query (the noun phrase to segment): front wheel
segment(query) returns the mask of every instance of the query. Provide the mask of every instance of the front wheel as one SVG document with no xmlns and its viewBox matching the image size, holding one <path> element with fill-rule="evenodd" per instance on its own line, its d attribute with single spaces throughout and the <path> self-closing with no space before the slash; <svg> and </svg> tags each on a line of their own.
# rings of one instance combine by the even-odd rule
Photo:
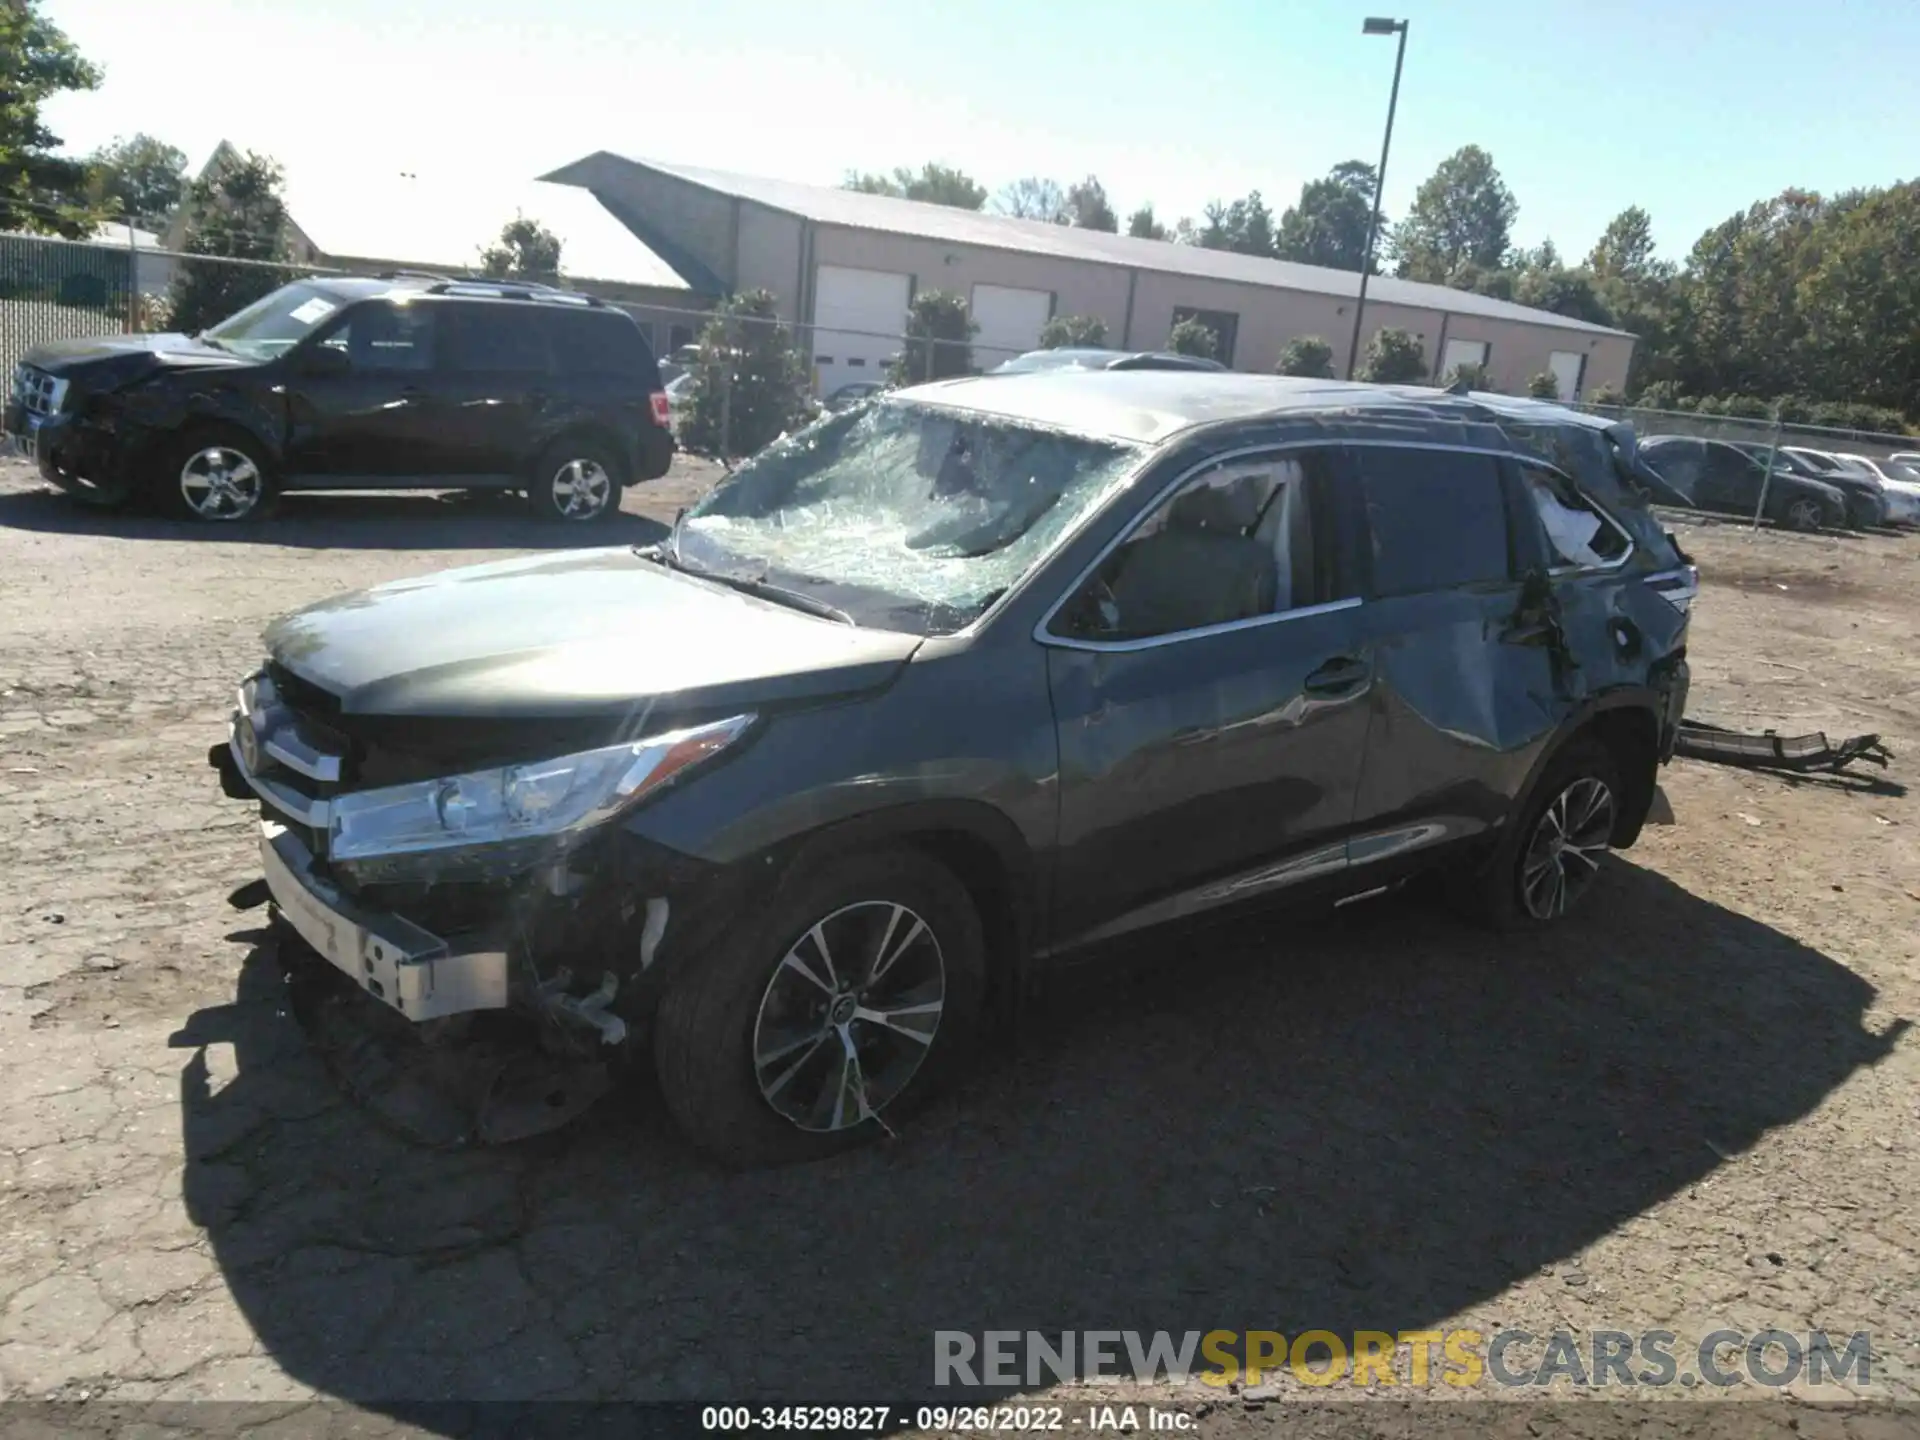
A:
<svg viewBox="0 0 1920 1440">
<path fill-rule="evenodd" d="M 271 475 L 264 452 L 254 438 L 236 430 L 222 428 L 191 431 L 173 447 L 171 457 L 160 478 L 164 496 L 178 512 L 191 519 L 227 524 L 255 517 L 266 509 L 272 495 Z"/>
<path fill-rule="evenodd" d="M 607 446 L 594 441 L 567 440 L 551 447 L 537 464 L 533 482 L 527 497 L 543 519 L 574 523 L 604 521 L 618 512 L 622 485 L 620 463 Z"/>
<path fill-rule="evenodd" d="M 1807 498 L 1796 498 L 1785 507 L 1784 518 L 1789 528 L 1802 531 L 1815 531 L 1820 529 L 1824 518 L 1822 509 L 1818 502 Z"/>
<path fill-rule="evenodd" d="M 1501 930 L 1534 928 L 1557 922 L 1588 895 L 1610 852 L 1624 788 L 1613 752 L 1595 740 L 1575 740 L 1551 762 L 1532 795 L 1470 889 L 1462 897 L 1476 917 Z"/>
<path fill-rule="evenodd" d="M 743 1167 L 821 1158 L 873 1139 L 931 1095 L 965 1051 L 981 1016 L 986 957 L 980 918 L 964 886 L 943 866 L 915 850 L 839 857 L 805 869 L 783 882 L 762 923 L 744 926 L 706 955 L 695 957 L 665 997 L 655 1022 L 654 1055 L 662 1092 L 675 1121 L 695 1145 L 723 1163 Z"/>
</svg>

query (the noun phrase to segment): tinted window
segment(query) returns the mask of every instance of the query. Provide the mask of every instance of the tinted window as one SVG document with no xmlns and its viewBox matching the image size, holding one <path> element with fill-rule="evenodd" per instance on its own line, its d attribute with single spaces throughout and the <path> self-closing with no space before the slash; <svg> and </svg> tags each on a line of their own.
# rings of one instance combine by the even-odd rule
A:
<svg viewBox="0 0 1920 1440">
<path fill-rule="evenodd" d="M 450 305 L 440 307 L 440 347 L 445 367 L 461 371 L 506 372 L 545 371 L 551 367 L 544 329 L 531 305 Z"/>
<path fill-rule="evenodd" d="M 1498 460 L 1486 454 L 1369 445 L 1351 450 L 1360 474 L 1371 531 L 1374 591 L 1381 596 L 1411 594 L 1508 577 L 1508 551 L 1505 513 Z"/>
<path fill-rule="evenodd" d="M 1331 516 L 1320 500 L 1328 491 L 1314 479 L 1326 473 L 1337 452 L 1308 450 L 1222 463 L 1201 473 L 1157 507 L 1117 547 L 1060 613 L 1055 631 L 1076 638 L 1113 641 L 1150 638 L 1254 619 L 1339 598 L 1332 572 Z"/>
<path fill-rule="evenodd" d="M 580 312 L 554 311 L 541 316 L 549 329 L 561 371 L 570 374 L 616 374 L 651 383 L 654 373 L 654 358 L 638 325 L 622 313 L 602 310 Z"/>
<path fill-rule="evenodd" d="M 320 344 L 346 353 L 357 370 L 425 370 L 432 365 L 434 318 L 428 307 L 415 305 L 401 306 L 373 302 L 355 308 Z"/>
<path fill-rule="evenodd" d="M 1522 468 L 1526 486 L 1535 511 L 1541 521 L 1552 563 L 1557 566 L 1602 567 L 1623 558 L 1630 545 L 1623 531 L 1563 477 L 1548 471 L 1529 466 Z"/>
<path fill-rule="evenodd" d="M 1655 473 L 1684 498 L 1691 500 L 1699 477 L 1701 465 L 1700 445 L 1696 442 L 1676 440 L 1658 443 L 1649 443 L 1641 447 L 1642 457 Z"/>
</svg>

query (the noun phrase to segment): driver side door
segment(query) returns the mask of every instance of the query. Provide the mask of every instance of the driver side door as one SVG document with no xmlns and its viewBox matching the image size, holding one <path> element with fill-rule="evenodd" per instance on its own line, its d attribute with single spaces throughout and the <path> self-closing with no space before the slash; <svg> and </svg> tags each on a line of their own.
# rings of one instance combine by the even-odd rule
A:
<svg viewBox="0 0 1920 1440">
<path fill-rule="evenodd" d="M 443 471 L 433 395 L 434 306 L 373 301 L 354 306 L 288 358 L 285 397 L 287 420 L 286 468 L 291 477 L 349 482 L 355 479 L 430 476 Z M 309 349 L 330 351 L 348 362 L 320 367 L 302 359 Z"/>
</svg>

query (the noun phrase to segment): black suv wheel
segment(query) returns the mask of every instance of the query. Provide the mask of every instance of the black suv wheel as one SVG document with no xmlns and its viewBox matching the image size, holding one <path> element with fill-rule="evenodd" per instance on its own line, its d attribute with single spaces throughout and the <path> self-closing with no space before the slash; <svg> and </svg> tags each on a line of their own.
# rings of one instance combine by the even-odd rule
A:
<svg viewBox="0 0 1920 1440">
<path fill-rule="evenodd" d="M 609 446 L 591 439 L 564 440 L 548 448 L 537 465 L 529 499 L 543 518 L 574 523 L 609 520 L 619 510 L 623 468 Z"/>
<path fill-rule="evenodd" d="M 929 1096 L 965 1051 L 981 1012 L 986 969 L 981 919 L 963 885 L 943 866 L 914 850 L 837 857 L 788 878 L 760 924 L 746 925 L 708 954 L 688 959 L 688 969 L 667 994 L 655 1022 L 654 1053 L 661 1089 L 677 1124 L 695 1145 L 723 1163 L 743 1167 L 824 1157 L 872 1139 Z"/>
<path fill-rule="evenodd" d="M 158 481 L 163 497 L 177 512 L 191 519 L 219 523 L 240 521 L 262 514 L 273 497 L 273 482 L 264 451 L 252 436 L 231 427 L 197 427 L 185 433 L 171 448 Z"/>
<path fill-rule="evenodd" d="M 1472 889 L 1462 895 L 1472 912 L 1498 929 L 1523 929 L 1557 922 L 1588 894 L 1608 855 L 1623 793 L 1618 764 L 1609 748 L 1596 740 L 1576 739 L 1552 760 L 1533 793 Z"/>
</svg>

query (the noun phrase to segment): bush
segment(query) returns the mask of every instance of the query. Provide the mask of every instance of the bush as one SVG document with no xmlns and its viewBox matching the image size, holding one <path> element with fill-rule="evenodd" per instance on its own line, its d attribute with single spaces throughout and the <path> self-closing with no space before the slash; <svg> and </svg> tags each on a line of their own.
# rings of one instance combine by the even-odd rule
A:
<svg viewBox="0 0 1920 1440">
<path fill-rule="evenodd" d="M 1591 404 L 1602 406 L 1622 407 L 1628 402 L 1624 392 L 1615 386 L 1604 385 L 1596 388 L 1588 398 Z"/>
<path fill-rule="evenodd" d="M 696 376 L 686 417 L 680 427 L 680 441 L 691 452 L 710 455 L 744 455 L 754 453 L 809 417 L 807 369 L 778 322 L 775 297 L 765 289 L 746 292 L 721 303 L 702 332 L 693 369 Z"/>
<path fill-rule="evenodd" d="M 1560 393 L 1557 377 L 1551 371 L 1543 371 L 1532 376 L 1527 383 L 1527 393 L 1530 397 L 1541 400 L 1558 401 Z"/>
<path fill-rule="evenodd" d="M 1072 316 L 1055 316 L 1048 321 L 1040 333 L 1039 346 L 1043 349 L 1074 347 L 1087 347 L 1098 348 L 1106 346 L 1108 333 L 1105 321 L 1095 316 L 1076 315 Z"/>
<path fill-rule="evenodd" d="M 1634 399 L 1636 405 L 1644 408 L 1658 410 L 1674 410 L 1680 408 L 1678 403 L 1682 397 L 1677 382 L 1670 379 L 1663 379 L 1651 383 L 1643 387 Z"/>
<path fill-rule="evenodd" d="M 1316 335 L 1305 335 L 1289 340 L 1281 352 L 1274 371 L 1281 375 L 1328 379 L 1334 378 L 1333 351 L 1331 343 Z"/>
<path fill-rule="evenodd" d="M 1212 328 L 1201 320 L 1191 317 L 1177 322 L 1169 333 L 1167 348 L 1174 353 L 1210 359 L 1216 358 L 1216 337 Z"/>
<path fill-rule="evenodd" d="M 1496 392 L 1484 365 L 1471 362 L 1465 362 L 1454 366 L 1441 377 L 1440 386 L 1444 389 L 1450 389 L 1464 381 L 1466 388 L 1471 391 Z"/>
<path fill-rule="evenodd" d="M 1375 383 L 1415 383 L 1427 377 L 1428 369 L 1419 341 L 1409 332 L 1395 328 L 1384 328 L 1376 332 L 1369 344 L 1358 378 Z"/>
<path fill-rule="evenodd" d="M 907 317 L 907 337 L 903 350 L 889 366 L 889 382 L 896 386 L 907 386 L 944 378 L 967 375 L 975 372 L 971 342 L 979 327 L 971 320 L 965 296 L 930 289 L 914 296 Z"/>
</svg>

